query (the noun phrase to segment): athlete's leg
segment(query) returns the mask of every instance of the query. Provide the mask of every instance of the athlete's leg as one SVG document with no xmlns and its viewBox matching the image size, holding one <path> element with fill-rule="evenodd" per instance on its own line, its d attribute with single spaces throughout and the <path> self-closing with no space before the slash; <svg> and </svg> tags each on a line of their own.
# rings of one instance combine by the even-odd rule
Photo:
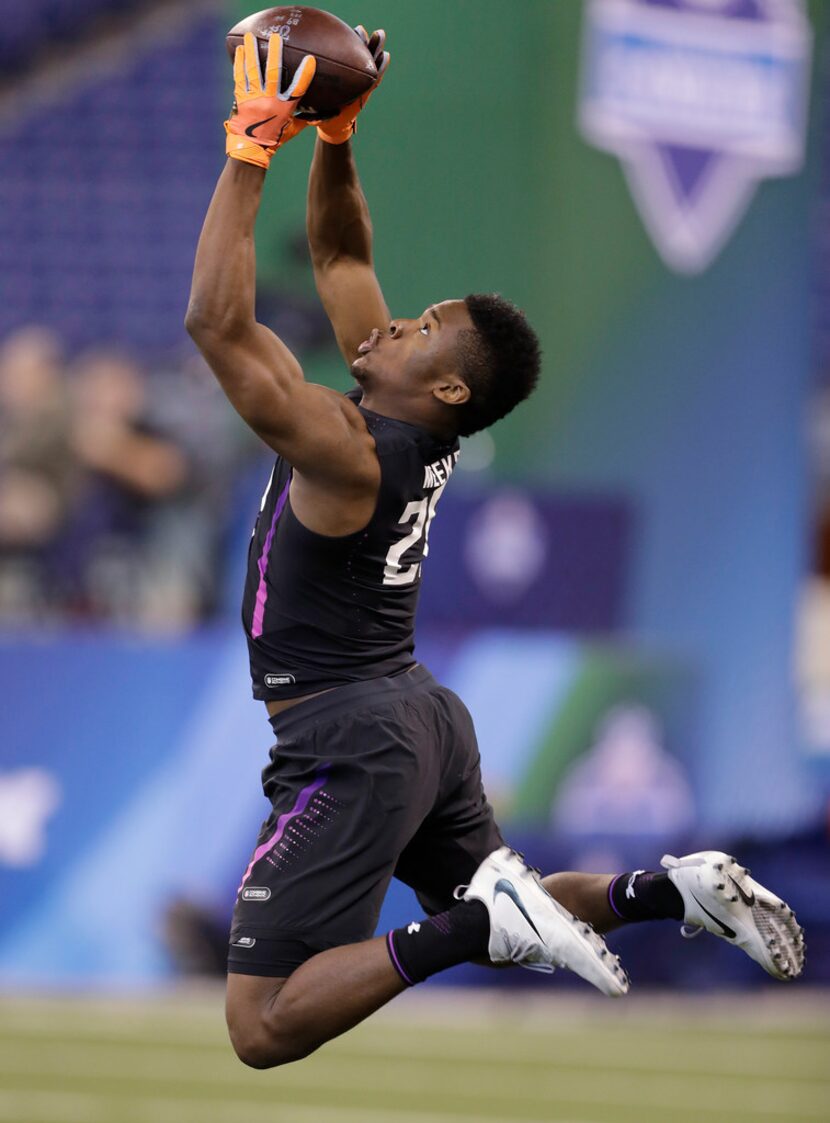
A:
<svg viewBox="0 0 830 1123">
<path fill-rule="evenodd" d="M 454 965 L 474 960 L 486 960 L 492 933 L 499 924 L 479 900 L 457 901 L 446 911 L 412 923 L 383 937 L 333 948 L 313 955 L 287 977 L 276 978 L 234 973 L 228 975 L 226 1014 L 231 1041 L 241 1061 L 255 1068 L 269 1068 L 302 1059 L 328 1041 L 350 1029 L 412 985 Z M 548 899 L 533 901 L 533 886 L 523 882 L 531 876 L 515 854 L 493 876 L 514 880 L 521 898 L 518 911 L 511 905 L 505 922 L 523 927 L 528 908 L 536 925 L 549 927 L 547 938 L 568 965 L 584 974 L 577 963 L 566 962 L 575 953 L 594 961 L 596 952 L 590 940 Z M 593 875 L 574 874 L 575 886 L 582 879 L 593 883 Z M 486 858 L 483 867 L 493 860 Z"/>
<path fill-rule="evenodd" d="M 542 880 L 547 891 L 581 919 L 591 924 L 598 932 L 605 933 L 628 923 L 666 919 L 682 921 L 684 917 L 683 899 L 666 872 L 641 870 L 616 875 L 564 872 L 553 874 Z"/>
<path fill-rule="evenodd" d="M 383 937 L 324 951 L 308 960 L 287 978 L 274 978 L 237 974 L 227 976 L 226 1017 L 231 1041 L 240 1060 L 255 1068 L 269 1068 L 303 1058 L 331 1039 L 353 1027 L 407 988 L 392 965 Z"/>
<path fill-rule="evenodd" d="M 543 877 L 542 883 L 547 892 L 571 912 L 582 920 L 592 925 L 597 932 L 606 933 L 627 922 L 612 910 L 609 900 L 609 888 L 617 875 L 597 874 L 589 874 L 574 872 L 560 872 Z"/>
<path fill-rule="evenodd" d="M 666 854 L 661 861 L 666 872 L 638 870 L 614 876 L 567 873 L 551 875 L 542 882 L 547 890 L 570 910 L 602 932 L 632 922 L 671 919 L 683 922 L 688 930 L 703 929 L 743 950 L 772 976 L 784 982 L 798 977 L 803 970 L 805 951 L 804 936 L 793 911 L 786 902 L 751 877 L 748 870 L 729 855 L 716 851 L 703 851 L 678 859 Z"/>
<path fill-rule="evenodd" d="M 240 974 L 228 975 L 226 1014 L 231 1040 L 239 1058 L 254 1068 L 273 1067 L 303 1058 L 329 1040 L 349 1030 L 408 988 L 398 970 L 393 966 L 386 938 L 380 938 L 327 950 L 311 957 L 286 979 Z M 544 879 L 545 888 L 569 910 L 598 929 L 607 930 L 623 922 L 610 908 L 607 895 L 612 876 L 564 873 Z M 413 945 L 408 954 L 424 967 L 411 973 L 425 976 L 450 965 L 480 955 L 484 948 L 472 949 L 473 933 L 462 934 L 456 922 L 456 931 L 447 933 L 447 948 L 441 947 L 443 933 L 433 918 L 415 923 L 424 930 L 411 933 Z M 483 909 L 477 917 L 466 911 L 477 906 L 466 903 L 456 905 L 444 915 L 470 916 L 468 928 L 480 922 L 482 945 L 489 939 L 489 919 Z M 433 943 L 431 947 L 413 952 L 417 939 Z M 465 939 L 467 947 L 458 946 Z"/>
<path fill-rule="evenodd" d="M 343 946 L 314 954 L 286 979 L 233 973 L 228 976 L 227 1019 L 231 1040 L 240 1059 L 254 1068 L 268 1068 L 301 1059 L 331 1039 L 349 1030 L 410 986 L 454 964 L 485 957 L 496 920 L 478 901 L 464 901 L 433 917 L 417 921 L 384 937 Z M 652 871 L 635 871 L 614 876 L 571 872 L 552 874 L 541 884 L 566 909 L 602 932 L 634 921 L 690 918 L 681 893 L 667 873 Z M 729 938 L 779 978 L 790 978 L 799 973 L 803 962 L 803 942 L 790 909 L 735 867 L 735 888 L 743 888 L 747 897 L 733 895 L 722 899 L 717 878 L 710 889 L 697 872 L 717 871 L 716 860 L 726 856 L 707 853 L 703 867 L 694 855 L 678 868 L 695 871 L 697 892 L 715 909 L 719 907 L 725 920 L 738 925 L 739 909 L 746 913 L 743 929 Z M 778 927 L 774 943 L 758 943 L 756 926 L 751 924 L 751 907 L 745 903 L 750 891 Z M 712 910 L 705 915 L 715 923 L 705 925 L 716 935 L 726 935 Z M 557 931 L 568 935 L 568 924 Z"/>
</svg>

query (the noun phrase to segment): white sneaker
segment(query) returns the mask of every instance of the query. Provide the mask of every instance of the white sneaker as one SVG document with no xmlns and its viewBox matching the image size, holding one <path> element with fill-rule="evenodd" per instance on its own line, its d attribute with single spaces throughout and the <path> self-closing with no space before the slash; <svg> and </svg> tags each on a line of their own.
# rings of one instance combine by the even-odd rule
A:
<svg viewBox="0 0 830 1123">
<path fill-rule="evenodd" d="M 457 899 L 481 901 L 488 910 L 490 921 L 489 957 L 495 963 L 513 962 L 529 969 L 552 973 L 556 966 L 570 969 L 611 997 L 624 995 L 629 990 L 629 980 L 617 957 L 610 952 L 602 938 L 587 924 L 577 919 L 544 889 L 536 872 L 527 867 L 519 854 L 503 846 L 489 855 L 478 868 L 469 886 L 459 886 L 455 893 Z"/>
<path fill-rule="evenodd" d="M 685 907 L 683 935 L 695 936 L 702 928 L 741 948 L 775 978 L 786 981 L 798 977 L 803 969 L 805 948 L 803 933 L 788 905 L 749 876 L 749 871 L 723 852 L 704 851 L 679 858 L 664 854 L 661 864 L 667 869 L 669 878 L 681 894 Z"/>
</svg>

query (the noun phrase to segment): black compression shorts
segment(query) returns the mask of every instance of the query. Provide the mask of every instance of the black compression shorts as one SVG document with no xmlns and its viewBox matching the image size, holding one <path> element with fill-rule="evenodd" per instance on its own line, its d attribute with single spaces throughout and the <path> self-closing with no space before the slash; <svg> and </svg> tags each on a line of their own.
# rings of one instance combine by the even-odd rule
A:
<svg viewBox="0 0 830 1123">
<path fill-rule="evenodd" d="M 452 906 L 455 886 L 468 883 L 480 862 L 503 842 L 482 788 L 477 744 L 471 717 L 459 698 L 418 665 L 407 673 L 343 686 L 290 708 L 270 721 L 278 738 L 263 774 L 263 788 L 274 809 L 263 827 L 238 893 L 231 929 L 228 968 L 229 972 L 283 978 L 320 950 L 368 939 L 374 934 L 382 902 L 393 875 L 413 888 L 428 915 Z"/>
</svg>

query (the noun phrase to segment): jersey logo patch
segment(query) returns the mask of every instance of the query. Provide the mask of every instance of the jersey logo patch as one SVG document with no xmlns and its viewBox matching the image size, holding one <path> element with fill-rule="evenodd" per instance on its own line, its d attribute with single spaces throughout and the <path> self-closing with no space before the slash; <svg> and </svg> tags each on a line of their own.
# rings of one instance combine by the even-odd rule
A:
<svg viewBox="0 0 830 1123">
<path fill-rule="evenodd" d="M 264 682 L 267 687 L 280 687 L 295 684 L 296 680 L 294 675 L 286 673 L 280 674 L 266 674 L 264 677 Z"/>
<path fill-rule="evenodd" d="M 271 890 L 267 887 L 246 887 L 242 893 L 242 899 L 249 901 L 266 901 L 270 899 L 271 895 Z"/>
</svg>

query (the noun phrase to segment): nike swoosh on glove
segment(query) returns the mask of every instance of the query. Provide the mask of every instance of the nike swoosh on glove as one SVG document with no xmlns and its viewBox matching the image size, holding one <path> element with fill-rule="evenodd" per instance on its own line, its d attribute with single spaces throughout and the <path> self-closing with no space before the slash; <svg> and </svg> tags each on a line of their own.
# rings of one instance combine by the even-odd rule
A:
<svg viewBox="0 0 830 1123">
<path fill-rule="evenodd" d="M 285 92 L 281 92 L 283 65 L 283 40 L 278 34 L 271 34 L 269 40 L 264 83 L 262 77 L 257 41 L 250 31 L 244 37 L 243 45 L 236 48 L 234 59 L 234 102 L 230 118 L 225 122 L 226 136 L 226 152 L 229 157 L 267 169 L 276 150 L 299 133 L 308 123 L 297 120 L 294 115 L 316 72 L 316 57 L 307 54 L 298 66 L 292 82 Z"/>
</svg>

